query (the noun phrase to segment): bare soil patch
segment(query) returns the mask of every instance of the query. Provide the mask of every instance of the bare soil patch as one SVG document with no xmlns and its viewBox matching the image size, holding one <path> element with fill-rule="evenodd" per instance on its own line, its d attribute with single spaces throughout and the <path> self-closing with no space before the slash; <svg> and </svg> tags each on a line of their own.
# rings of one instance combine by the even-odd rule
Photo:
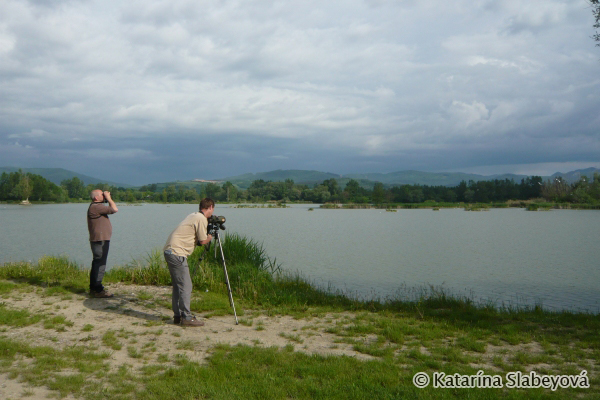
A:
<svg viewBox="0 0 600 400">
<path fill-rule="evenodd" d="M 115 297 L 104 299 L 91 298 L 86 294 L 75 294 L 46 296 L 42 290 L 20 292 L 14 291 L 0 300 L 10 309 L 25 309 L 32 313 L 42 313 L 47 316 L 63 316 L 70 325 L 60 325 L 58 329 L 44 327 L 43 323 L 17 328 L 5 328 L 1 335 L 10 339 L 27 342 L 30 346 L 49 346 L 60 350 L 70 346 L 91 346 L 110 353 L 109 364 L 112 372 L 124 365 L 131 367 L 131 371 L 137 371 L 140 367 L 159 363 L 169 365 L 177 355 L 184 355 L 191 361 L 204 363 L 212 348 L 218 344 L 276 347 L 294 346 L 294 350 L 312 354 L 343 355 L 370 360 L 374 357 L 354 351 L 351 345 L 338 342 L 339 337 L 326 331 L 348 315 L 344 313 L 301 319 L 296 319 L 290 316 L 269 316 L 259 311 L 247 311 L 237 326 L 233 315 L 217 316 L 195 315 L 206 323 L 203 327 L 183 327 L 173 324 L 171 309 L 157 304 L 157 299 L 170 305 L 171 287 L 164 287 L 112 284 L 107 288 Z M 31 387 L 0 374 L 0 398 L 46 398 L 49 392 L 43 388 Z M 112 346 L 102 339 L 107 333 L 116 339 L 118 346 Z"/>
</svg>

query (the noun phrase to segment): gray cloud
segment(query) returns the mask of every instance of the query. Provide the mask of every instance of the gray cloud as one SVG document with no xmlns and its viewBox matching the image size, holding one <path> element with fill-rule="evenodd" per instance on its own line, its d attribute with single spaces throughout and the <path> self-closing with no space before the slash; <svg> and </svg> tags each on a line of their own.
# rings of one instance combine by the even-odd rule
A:
<svg viewBox="0 0 600 400">
<path fill-rule="evenodd" d="M 491 171 L 497 172 L 536 171 L 561 165 L 600 164 L 598 51 L 591 38 L 593 20 L 585 1 L 550 0 L 518 1 L 378 1 L 283 2 L 279 1 L 114 1 L 56 2 L 8 0 L 0 3 L 0 155 L 5 166 L 61 166 L 107 179 L 138 183 L 202 176 L 208 178 L 279 168 L 320 169 L 341 173 L 368 171 L 387 172 L 402 169 Z M 94 160 L 103 160 L 107 164 L 98 171 Z"/>
</svg>

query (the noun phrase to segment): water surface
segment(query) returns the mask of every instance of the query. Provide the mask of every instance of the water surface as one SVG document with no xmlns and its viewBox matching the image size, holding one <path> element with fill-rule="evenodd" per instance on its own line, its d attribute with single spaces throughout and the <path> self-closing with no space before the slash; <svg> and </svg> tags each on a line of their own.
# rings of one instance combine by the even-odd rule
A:
<svg viewBox="0 0 600 400">
<path fill-rule="evenodd" d="M 461 209 L 384 211 L 380 210 L 308 210 L 311 205 L 295 206 L 286 209 L 236 208 L 218 205 L 215 214 L 227 216 L 227 229 L 250 237 L 263 244 L 268 254 L 289 271 L 298 271 L 315 284 L 336 288 L 363 298 L 409 296 L 413 290 L 433 285 L 453 294 L 466 295 L 479 300 L 508 305 L 541 305 L 547 308 L 598 311 L 600 307 L 600 267 L 595 255 L 600 234 L 600 211 L 557 210 L 548 212 L 528 212 L 521 209 L 495 209 L 484 212 L 467 212 Z M 44 255 L 64 255 L 86 267 L 91 263 L 86 221 L 87 204 L 61 204 L 28 206 L 0 205 L 0 262 L 27 260 L 34 261 Z M 126 264 L 134 259 L 141 259 L 153 249 L 162 247 L 169 234 L 186 215 L 197 210 L 197 205 L 168 205 L 146 204 L 142 206 L 119 206 L 120 211 L 111 217 L 113 232 L 108 266 Z"/>
</svg>

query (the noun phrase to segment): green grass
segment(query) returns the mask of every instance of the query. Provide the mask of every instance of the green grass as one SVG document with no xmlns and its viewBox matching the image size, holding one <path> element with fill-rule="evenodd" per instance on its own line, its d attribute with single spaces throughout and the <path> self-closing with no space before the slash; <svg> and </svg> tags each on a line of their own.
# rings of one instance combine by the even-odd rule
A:
<svg viewBox="0 0 600 400">
<path fill-rule="evenodd" d="M 4 325 L 14 327 L 21 327 L 30 325 L 35 324 L 43 320 L 44 316 L 40 314 L 32 314 L 27 310 L 13 310 L 7 309 L 4 304 L 0 303 L 0 326 Z"/>
<path fill-rule="evenodd" d="M 6 373 L 13 376 L 18 376 L 20 380 L 35 386 L 46 386 L 50 389 L 58 391 L 62 395 L 82 393 L 88 387 L 94 386 L 88 378 L 102 375 L 108 370 L 108 366 L 105 362 L 109 357 L 108 353 L 96 351 L 87 347 L 77 346 L 72 346 L 59 350 L 44 346 L 31 346 L 25 343 L 3 337 L 0 337 L 0 372 Z M 27 368 L 21 368 L 17 361 L 22 357 L 26 357 L 32 360 Z M 68 375 L 61 374 L 64 371 L 69 371 Z"/>
<path fill-rule="evenodd" d="M 66 329 L 66 327 L 71 327 L 74 325 L 73 322 L 69 321 L 63 316 L 56 316 L 45 319 L 44 324 L 44 328 L 47 329 L 54 329 L 59 332 L 64 332 Z"/>
<path fill-rule="evenodd" d="M 258 316 L 290 315 L 294 318 L 312 320 L 306 330 L 281 334 L 289 343 L 283 348 L 263 348 L 260 340 L 253 340 L 254 347 L 212 344 L 212 353 L 205 364 L 189 361 L 181 352 L 195 351 L 196 342 L 185 333 L 173 332 L 173 355 L 158 354 L 153 342 L 142 338 L 162 335 L 162 321 L 150 324 L 147 332 L 136 335 L 126 330 L 103 332 L 97 348 L 73 344 L 59 350 L 44 346 L 31 346 L 4 334 L 9 330 L 38 324 L 59 334 L 70 329 L 74 324 L 60 316 L 9 308 L 0 301 L 0 373 L 55 390 L 63 397 L 69 394 L 86 399 L 110 399 L 283 398 L 390 398 L 554 399 L 600 398 L 599 362 L 600 358 L 600 315 L 586 313 L 544 311 L 538 307 L 494 307 L 488 304 L 478 305 L 471 298 L 453 296 L 438 288 L 417 288 L 396 299 L 360 301 L 338 292 L 320 289 L 298 275 L 283 274 L 257 243 L 235 235 L 225 237 L 224 249 L 238 313 L 244 327 L 256 332 L 267 329 Z M 20 298 L 34 290 L 48 297 L 48 306 L 61 308 L 57 300 L 87 290 L 89 272 L 64 258 L 44 257 L 36 263 L 11 263 L 0 266 L 0 296 Z M 591 389 L 561 389 L 554 392 L 541 389 L 417 389 L 411 382 L 415 372 L 475 374 L 479 368 L 490 374 L 535 370 L 547 374 L 578 374 L 585 368 L 590 378 Z M 231 314 L 220 256 L 198 249 L 189 259 L 194 285 L 192 311 L 208 316 Z M 130 284 L 169 285 L 170 277 L 161 253 L 155 250 L 143 260 L 109 270 L 104 281 Z M 300 351 L 307 347 L 313 335 L 334 335 L 336 339 L 332 350 L 351 349 L 365 358 L 311 355 Z M 124 350 L 131 360 L 141 360 L 144 365 L 138 371 L 125 366 L 115 370 L 108 369 L 109 353 Z M 153 299 L 147 290 L 137 294 L 138 301 L 170 310 L 170 298 Z M 82 330 L 90 333 L 97 328 L 87 323 Z M 30 360 L 27 368 L 22 359 Z"/>
<path fill-rule="evenodd" d="M 197 344 L 194 341 L 190 340 L 183 340 L 185 341 L 181 341 L 177 342 L 176 347 L 176 349 L 183 350 L 194 350 Z"/>
<path fill-rule="evenodd" d="M 118 340 L 116 332 L 108 330 L 103 336 L 102 339 L 102 343 L 106 346 L 114 350 L 120 350 L 122 347 L 122 343 Z"/>
<path fill-rule="evenodd" d="M 270 348 L 262 349 L 243 346 L 218 346 L 213 353 L 208 366 L 201 366 L 196 363 L 186 362 L 180 368 L 168 370 L 163 376 L 148 382 L 143 397 L 150 399 L 240 398 L 263 399 L 306 398 L 400 398 L 400 368 L 376 362 L 364 363 L 349 357 L 332 357 L 310 356 L 294 352 L 288 347 L 281 349 Z M 189 382 L 185 387 L 178 386 L 176 382 Z"/>
</svg>

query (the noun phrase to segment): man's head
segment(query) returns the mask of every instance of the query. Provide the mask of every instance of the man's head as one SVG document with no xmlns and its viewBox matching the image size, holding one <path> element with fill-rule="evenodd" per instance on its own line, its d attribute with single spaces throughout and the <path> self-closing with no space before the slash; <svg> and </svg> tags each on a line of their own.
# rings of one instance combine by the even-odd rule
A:
<svg viewBox="0 0 600 400">
<path fill-rule="evenodd" d="M 94 202 L 103 202 L 104 200 L 104 198 L 103 191 L 99 189 L 91 190 L 90 197 L 93 203 Z"/>
<path fill-rule="evenodd" d="M 205 198 L 200 201 L 199 210 L 209 219 L 212 215 L 214 211 L 214 207 L 215 203 L 211 198 Z"/>
</svg>

